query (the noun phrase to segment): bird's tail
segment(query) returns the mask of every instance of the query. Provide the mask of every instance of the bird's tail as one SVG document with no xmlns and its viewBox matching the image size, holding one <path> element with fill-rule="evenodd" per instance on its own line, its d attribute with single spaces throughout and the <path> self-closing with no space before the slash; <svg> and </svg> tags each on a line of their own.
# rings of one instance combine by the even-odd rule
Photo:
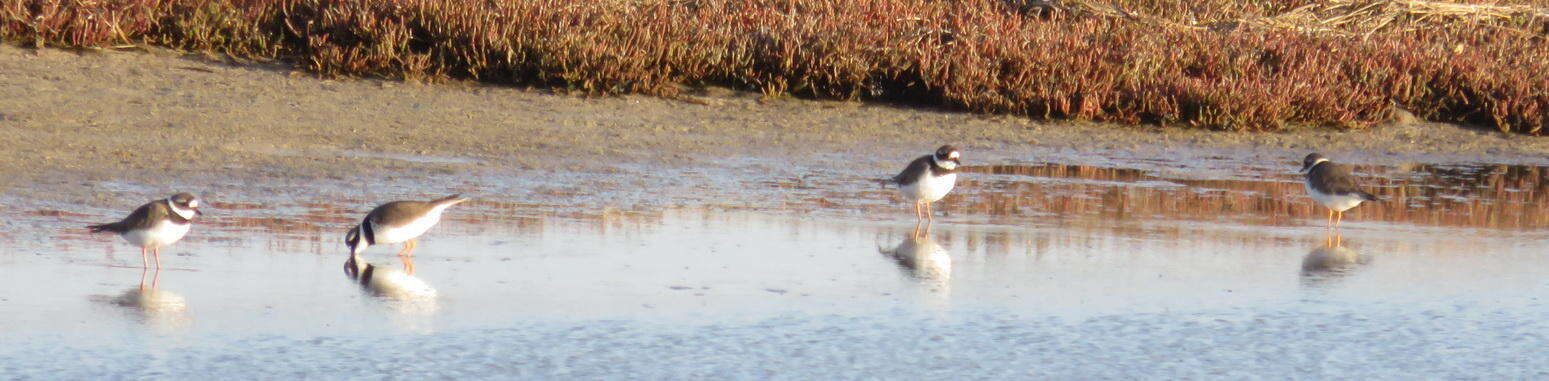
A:
<svg viewBox="0 0 1549 381">
<path fill-rule="evenodd" d="M 88 225 L 87 228 L 91 233 L 97 233 L 106 231 L 109 232 L 120 232 L 123 230 L 118 227 L 116 223 L 109 223 L 107 224 Z"/>
<path fill-rule="evenodd" d="M 1363 192 L 1358 192 L 1358 196 L 1365 201 L 1376 202 L 1382 201 L 1376 196 L 1367 192 L 1361 191 Z"/>
<path fill-rule="evenodd" d="M 459 194 L 454 194 L 431 202 L 437 205 L 455 205 L 470 200 L 467 198 L 463 197 Z"/>
</svg>

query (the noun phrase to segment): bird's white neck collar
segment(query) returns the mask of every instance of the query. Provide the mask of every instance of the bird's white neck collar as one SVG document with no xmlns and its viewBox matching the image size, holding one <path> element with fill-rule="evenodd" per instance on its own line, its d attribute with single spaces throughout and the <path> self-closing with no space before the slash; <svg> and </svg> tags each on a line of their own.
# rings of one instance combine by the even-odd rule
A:
<svg viewBox="0 0 1549 381">
<path fill-rule="evenodd" d="M 949 170 L 953 170 L 957 167 L 957 163 L 949 160 L 941 160 L 932 155 L 931 160 L 938 166 L 945 169 Z"/>
<path fill-rule="evenodd" d="M 181 207 L 170 198 L 169 197 L 166 201 L 170 209 L 175 213 L 184 219 L 192 219 L 195 215 L 195 211 L 192 209 L 186 209 Z M 197 207 L 197 201 L 193 201 L 189 205 Z"/>
<path fill-rule="evenodd" d="M 366 221 L 356 228 L 356 244 L 352 250 L 352 255 L 357 257 L 367 249 L 371 245 L 367 240 L 365 225 L 372 222 Z"/>
<path fill-rule="evenodd" d="M 1298 170 L 1297 173 L 1306 174 L 1311 174 L 1312 170 L 1316 168 L 1319 165 L 1325 163 L 1330 160 L 1326 158 L 1319 158 L 1309 165 L 1305 165 L 1302 169 Z"/>
</svg>

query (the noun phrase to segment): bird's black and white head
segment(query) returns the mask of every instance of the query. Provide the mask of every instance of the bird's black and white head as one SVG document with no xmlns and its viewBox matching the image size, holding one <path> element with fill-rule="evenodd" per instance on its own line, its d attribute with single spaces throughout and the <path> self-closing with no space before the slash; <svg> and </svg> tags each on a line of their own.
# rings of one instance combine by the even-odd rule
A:
<svg viewBox="0 0 1549 381">
<path fill-rule="evenodd" d="M 349 257 L 344 265 L 344 271 L 349 278 L 353 280 L 357 279 L 363 273 L 367 272 L 369 264 L 360 259 L 359 254 L 365 251 L 369 244 L 362 236 L 360 227 L 349 229 L 345 238 L 345 243 L 350 252 Z"/>
<path fill-rule="evenodd" d="M 949 170 L 955 170 L 960 163 L 960 151 L 948 143 L 938 148 L 932 156 L 932 159 L 937 166 Z"/>
<path fill-rule="evenodd" d="M 1329 162 L 1329 159 L 1318 153 L 1311 153 L 1304 158 L 1303 162 L 1303 166 L 1299 171 L 1299 173 L 1307 173 L 1319 164 Z"/>
<path fill-rule="evenodd" d="M 346 247 L 350 250 L 350 254 L 352 257 L 357 256 L 364 252 L 371 244 L 367 238 L 362 233 L 362 228 L 358 227 L 349 230 L 346 235 L 345 240 Z"/>
<path fill-rule="evenodd" d="M 201 216 L 202 212 L 199 209 L 201 205 L 201 201 L 194 196 L 188 193 L 178 193 L 166 199 L 167 203 L 171 208 L 173 212 L 185 219 L 192 219 L 197 216 Z"/>
</svg>

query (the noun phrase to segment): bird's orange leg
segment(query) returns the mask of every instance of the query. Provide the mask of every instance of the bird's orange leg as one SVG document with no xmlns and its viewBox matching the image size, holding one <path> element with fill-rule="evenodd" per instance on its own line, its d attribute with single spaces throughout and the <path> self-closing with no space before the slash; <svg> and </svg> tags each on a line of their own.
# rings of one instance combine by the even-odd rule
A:
<svg viewBox="0 0 1549 381">
<path fill-rule="evenodd" d="M 147 249 L 146 247 L 142 247 L 141 251 L 142 257 L 142 268 L 149 268 L 149 264 L 147 258 Z"/>
<path fill-rule="evenodd" d="M 933 224 L 933 208 L 931 207 L 931 203 L 925 203 L 926 216 L 926 220 L 925 233 L 928 235 Z"/>
<path fill-rule="evenodd" d="M 407 256 L 412 257 L 412 252 L 416 246 L 416 240 L 412 239 L 406 241 L 404 246 L 402 250 L 398 254 L 398 256 L 403 257 Z"/>
<path fill-rule="evenodd" d="M 414 263 L 412 258 L 413 256 L 412 252 L 417 245 L 417 242 L 414 238 L 406 241 L 403 249 L 398 254 L 403 263 L 406 273 L 410 275 L 414 274 Z"/>
<path fill-rule="evenodd" d="M 1337 229 L 1339 225 L 1342 221 L 1342 217 L 1343 211 L 1341 211 L 1336 213 L 1336 219 L 1334 223 L 1334 225 L 1337 231 Z"/>
<path fill-rule="evenodd" d="M 1334 213 L 1332 209 L 1328 209 L 1327 212 L 1326 226 L 1332 231 L 1334 223 L 1333 221 L 1334 217 Z"/>
<path fill-rule="evenodd" d="M 159 271 L 162 267 L 160 261 L 160 254 L 159 256 L 160 247 L 153 249 L 156 264 L 155 268 Z"/>
</svg>

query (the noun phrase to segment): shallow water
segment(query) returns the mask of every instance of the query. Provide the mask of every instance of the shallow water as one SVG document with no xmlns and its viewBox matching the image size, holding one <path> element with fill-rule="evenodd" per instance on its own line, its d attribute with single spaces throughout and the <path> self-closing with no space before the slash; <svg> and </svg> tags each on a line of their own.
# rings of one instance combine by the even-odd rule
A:
<svg viewBox="0 0 1549 381">
<path fill-rule="evenodd" d="M 1131 159 L 1099 167 L 1034 163 L 966 168 L 958 191 L 939 205 L 934 227 L 916 237 L 908 209 L 873 181 L 886 176 L 859 170 L 768 170 L 749 160 L 668 178 L 620 175 L 629 181 L 602 181 L 583 173 L 520 204 L 489 197 L 455 207 L 419 244 L 414 276 L 397 273 L 396 246 L 369 250 L 378 283 L 364 287 L 344 276 L 342 234 L 372 203 L 361 199 L 208 199 L 211 209 L 188 239 L 164 251 L 165 270 L 142 274 L 135 251 L 115 237 L 89 235 L 77 226 L 111 217 L 108 211 L 52 207 L 26 211 L 6 222 L 0 263 L 0 372 L 9 378 L 192 377 L 215 373 L 250 378 L 406 376 L 589 378 L 999 378 L 1025 376 L 1086 377 L 1544 377 L 1549 276 L 1544 214 L 1547 169 L 1538 167 L 1441 165 L 1358 168 L 1383 201 L 1349 211 L 1339 236 L 1326 234 L 1322 212 L 1305 197 L 1291 164 L 1228 165 Z M 615 200 L 651 200 L 641 189 L 671 189 L 670 198 L 614 209 Z M 524 181 L 493 178 L 490 186 Z"/>
</svg>

